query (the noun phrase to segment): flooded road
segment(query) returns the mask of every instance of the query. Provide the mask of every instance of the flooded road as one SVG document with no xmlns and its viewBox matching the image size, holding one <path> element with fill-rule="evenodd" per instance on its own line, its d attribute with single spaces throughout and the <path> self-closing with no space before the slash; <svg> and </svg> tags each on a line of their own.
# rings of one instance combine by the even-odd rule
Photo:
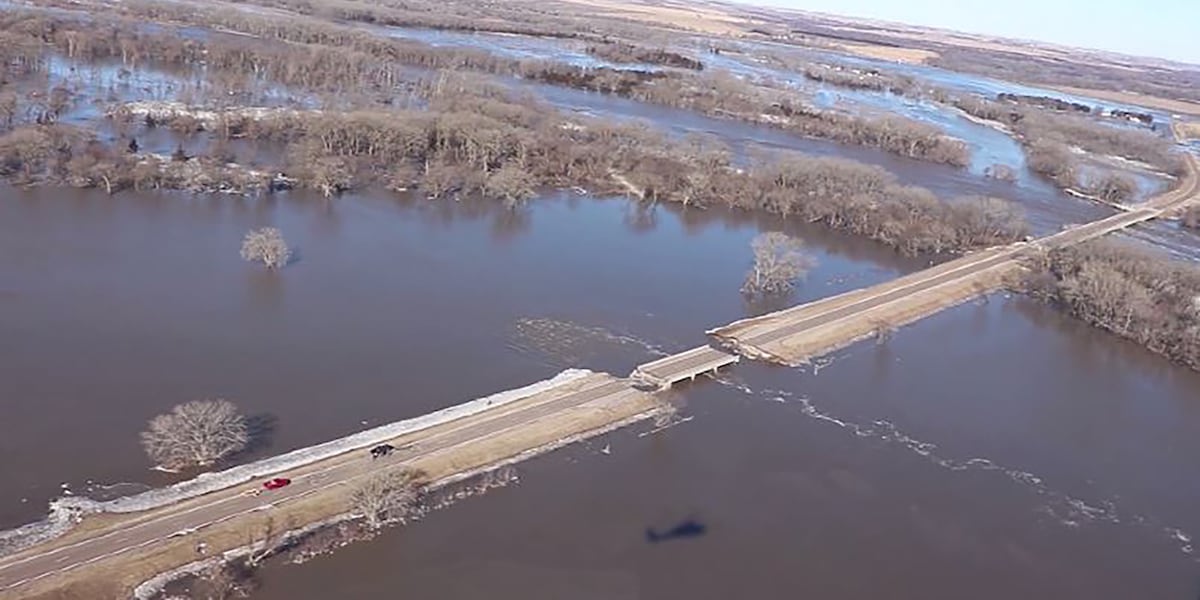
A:
<svg viewBox="0 0 1200 600">
<path fill-rule="evenodd" d="M 556 195 L 535 202 L 524 212 L 511 213 L 492 204 L 399 202 L 386 195 L 328 201 L 295 196 L 250 200 L 221 196 L 105 194 L 67 190 L 5 191 L 0 200 L 0 392 L 12 417 L 0 423 L 0 525 L 9 526 L 40 516 L 63 482 L 74 492 L 85 492 L 89 482 L 165 484 L 167 476 L 149 471 L 137 439 L 148 418 L 186 400 L 217 396 L 233 400 L 249 415 L 269 417 L 275 429 L 251 456 L 272 454 L 543 379 L 572 364 L 626 374 L 642 357 L 565 348 L 552 358 L 531 349 L 601 327 L 673 351 L 702 341 L 703 330 L 745 314 L 738 288 L 749 262 L 749 241 L 759 229 L 752 217 L 693 211 L 685 216 L 632 210 L 626 202 Z M 814 298 L 880 281 L 924 265 L 920 260 L 903 260 L 876 244 L 793 226 L 810 244 L 819 263 L 796 298 Z M 242 262 L 237 251 L 247 229 L 267 225 L 279 227 L 297 252 L 298 262 L 278 275 Z M 519 326 L 528 319 L 542 319 L 533 340 Z"/>
<path fill-rule="evenodd" d="M 258 599 L 370 598 L 396 593 L 453 598 L 705 598 L 805 596 L 827 599 L 898 598 L 1063 599 L 1194 598 L 1200 581 L 1191 535 L 1200 531 L 1193 459 L 1200 447 L 1200 407 L 1195 401 L 1200 375 L 1182 370 L 1030 301 L 996 296 L 988 303 L 965 305 L 905 329 L 885 346 L 858 345 L 840 354 L 817 374 L 745 363 L 734 368 L 722 383 L 705 381 L 678 392 L 694 420 L 647 437 L 624 431 L 523 465 L 521 484 L 461 502 L 420 522 L 298 567 L 276 565 L 267 569 Z M 644 532 L 666 530 L 687 523 L 693 535 L 651 544 Z"/>
<path fill-rule="evenodd" d="M 630 430 L 523 465 L 523 481 L 302 567 L 272 566 L 258 598 L 383 597 L 396 590 L 439 597 L 587 598 L 776 596 L 787 588 L 820 597 L 1187 598 L 1200 579 L 1191 540 L 1200 530 L 1194 458 L 1200 451 L 1200 377 L 1030 301 L 997 297 L 946 312 L 903 330 L 886 345 L 861 344 L 837 355 L 816 372 L 742 363 L 721 380 L 682 388 L 675 398 L 694 419 L 651 437 Z M 148 418 L 184 400 L 221 395 L 275 424 L 269 437 L 247 457 L 275 453 L 545 378 L 569 365 L 626 374 L 636 363 L 701 342 L 704 329 L 768 307 L 747 307 L 737 292 L 755 232 L 782 227 L 806 238 L 819 263 L 795 295 L 799 302 L 874 283 L 923 267 L 872 244 L 799 225 L 715 211 L 641 213 L 627 202 L 554 193 L 515 214 L 487 205 L 352 196 L 330 201 L 296 195 L 264 199 L 5 190 L 0 205 L 0 392 L 9 418 L 0 423 L 0 521 L 9 526 L 39 516 L 62 483 L 79 493 L 94 483 L 162 484 L 170 478 L 148 470 L 136 437 Z M 298 252 L 298 262 L 275 275 L 241 262 L 236 250 L 246 229 L 278 225 Z M 645 533 L 691 523 L 694 536 L 650 544 Z"/>
</svg>

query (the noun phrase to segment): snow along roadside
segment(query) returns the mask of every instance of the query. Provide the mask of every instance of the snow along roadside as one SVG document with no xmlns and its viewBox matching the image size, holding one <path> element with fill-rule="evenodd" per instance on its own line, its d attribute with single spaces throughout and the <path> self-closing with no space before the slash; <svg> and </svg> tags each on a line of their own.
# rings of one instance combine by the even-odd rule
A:
<svg viewBox="0 0 1200 600">
<path fill-rule="evenodd" d="M 97 513 L 124 513 L 150 510 L 244 483 L 271 474 L 300 467 L 345 453 L 373 446 L 388 440 L 506 405 L 595 374 L 586 369 L 568 369 L 549 379 L 463 403 L 424 415 L 373 428 L 327 442 L 213 473 L 203 473 L 192 479 L 130 496 L 102 502 L 80 497 L 64 497 L 51 501 L 48 518 L 13 530 L 0 532 L 0 556 L 61 535 L 70 529 L 83 515 Z"/>
</svg>

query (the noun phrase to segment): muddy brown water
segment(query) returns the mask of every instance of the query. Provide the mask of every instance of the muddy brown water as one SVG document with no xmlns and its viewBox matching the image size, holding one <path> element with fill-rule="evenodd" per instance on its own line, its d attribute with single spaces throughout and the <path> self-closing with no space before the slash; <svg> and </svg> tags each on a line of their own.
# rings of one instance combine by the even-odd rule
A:
<svg viewBox="0 0 1200 600">
<path fill-rule="evenodd" d="M 295 195 L 249 200 L 229 196 L 145 195 L 52 190 L 6 191 L 0 197 L 0 387 L 6 414 L 0 425 L 0 524 L 11 525 L 38 516 L 63 482 L 75 493 L 86 491 L 88 481 L 166 483 L 168 476 L 151 473 L 136 440 L 147 419 L 181 401 L 218 395 L 235 401 L 250 415 L 271 417 L 275 427 L 251 457 L 278 452 L 537 381 L 574 364 L 626 374 L 649 353 L 548 356 L 532 351 L 565 337 L 572 324 L 630 334 L 668 351 L 703 342 L 703 330 L 744 314 L 738 287 L 748 263 L 748 244 L 760 225 L 754 218 L 708 213 L 635 212 L 624 200 L 598 201 L 569 194 L 552 195 L 515 214 L 490 205 L 396 201 L 390 197 L 348 197 L 333 201 Z M 797 231 L 810 241 L 820 263 L 797 298 L 812 298 L 882 280 L 919 267 L 924 261 L 901 259 L 875 244 L 808 228 Z M 239 259 L 240 238 L 253 226 L 279 226 L 296 251 L 295 263 L 280 274 L 259 270 Z M 522 318 L 559 322 L 531 339 L 517 330 Z"/>
<path fill-rule="evenodd" d="M 679 391 L 692 421 L 643 438 L 644 426 L 553 454 L 521 466 L 521 483 L 431 514 L 425 520 L 301 565 L 273 565 L 264 571 L 257 599 L 386 598 L 396 594 L 444 598 L 756 598 L 807 597 L 827 599 L 896 598 L 1063 599 L 1194 598 L 1200 587 L 1200 569 L 1188 533 L 1200 531 L 1194 461 L 1200 424 L 1200 376 L 1174 367 L 1040 305 L 996 295 L 990 302 L 961 306 L 904 330 L 885 346 L 859 345 L 839 354 L 818 373 L 743 364 L 719 382 L 706 381 Z M 645 530 L 664 531 L 688 522 L 703 526 L 698 535 L 650 544 Z"/>
<path fill-rule="evenodd" d="M 1200 577 L 1190 540 L 1200 529 L 1194 459 L 1200 449 L 1200 377 L 1031 302 L 998 296 L 937 315 L 901 332 L 887 345 L 860 344 L 838 354 L 817 373 L 741 363 L 719 382 L 705 381 L 678 391 L 690 421 L 651 437 L 634 428 L 523 465 L 521 483 L 433 514 L 426 520 L 301 566 L 271 566 L 258 598 L 363 598 L 406 594 L 461 598 L 538 598 L 763 597 L 1192 598 Z M 414 201 L 367 195 L 327 201 L 298 194 L 258 199 L 6 189 L 0 192 L 0 403 L 0 523 L 7 526 L 38 517 L 63 483 L 82 493 L 89 482 L 159 485 L 173 478 L 150 471 L 136 439 L 147 418 L 187 399 L 220 395 L 275 423 L 267 438 L 244 459 L 271 454 L 543 379 L 570 365 L 622 373 L 657 354 L 702 342 L 704 329 L 768 307 L 747 307 L 736 291 L 748 262 L 748 242 L 759 230 L 783 227 L 806 238 L 820 263 L 795 294 L 799 302 L 878 282 L 925 266 L 870 243 L 811 227 L 719 211 L 639 213 L 626 202 L 550 193 L 516 214 L 486 204 Z M 241 261 L 236 250 L 247 228 L 278 225 L 299 254 L 283 273 L 265 273 Z M 689 521 L 703 526 L 702 535 L 648 544 L 645 529 L 666 530 Z"/>
</svg>

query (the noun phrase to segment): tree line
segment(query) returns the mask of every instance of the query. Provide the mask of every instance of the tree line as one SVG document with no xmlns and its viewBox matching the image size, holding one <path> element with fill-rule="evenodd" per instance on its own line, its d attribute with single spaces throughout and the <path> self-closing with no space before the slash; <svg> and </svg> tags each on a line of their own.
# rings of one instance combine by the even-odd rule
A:
<svg viewBox="0 0 1200 600">
<path fill-rule="evenodd" d="M 1072 314 L 1092 324 L 1134 341 L 1152 351 L 1194 369 L 1200 369 L 1200 268 L 1183 262 L 1168 260 L 1127 243 L 1100 240 L 1051 252 L 1033 268 L 1025 286 L 1032 295 L 1060 306 Z"/>
<path fill-rule="evenodd" d="M 90 132 L 62 123 L 26 125 L 0 135 L 0 175 L 21 184 L 52 183 L 119 191 L 123 189 L 269 189 L 275 170 L 289 174 L 297 184 L 330 195 L 356 188 L 379 185 L 398 191 L 417 190 L 432 198 L 479 194 L 515 205 L 545 187 L 587 186 L 601 192 L 633 192 L 648 202 L 674 202 L 689 206 L 722 205 L 794 216 L 875 239 L 906 253 L 952 252 L 1020 239 L 1025 233 L 1023 217 L 1013 205 L 992 198 L 944 202 L 927 190 L 899 185 L 887 170 L 847 160 L 785 153 L 768 163 L 739 170 L 723 145 L 701 137 L 678 142 L 643 127 L 586 118 L 567 119 L 551 107 L 470 76 L 446 73 L 421 85 L 418 92 L 427 105 L 425 110 L 375 108 L 342 112 L 302 111 L 251 112 L 234 110 L 209 135 L 241 138 L 288 149 L 280 165 L 255 171 L 229 165 L 227 157 L 149 156 L 98 139 Z M 157 124 L 170 125 L 169 119 L 159 117 Z"/>
<path fill-rule="evenodd" d="M 796 216 L 876 239 L 905 253 L 951 252 L 1019 239 L 1025 234 L 1023 217 L 1014 206 L 1002 200 L 983 199 L 943 202 L 927 190 L 899 185 L 887 170 L 847 160 L 783 153 L 773 162 L 744 169 L 734 168 L 727 148 L 703 137 L 674 142 L 662 134 L 634 125 L 620 125 L 589 118 L 566 119 L 553 109 L 471 77 L 447 73 L 425 84 L 421 92 L 428 105 L 425 110 L 362 110 L 338 113 L 320 112 L 279 113 L 256 120 L 247 118 L 232 129 L 251 139 L 283 144 L 290 149 L 282 169 L 305 186 L 330 194 L 366 185 L 381 185 L 397 190 L 419 189 L 433 199 L 462 194 L 477 194 L 512 203 L 531 197 L 541 187 L 589 186 L 602 192 L 634 192 L 648 202 L 675 202 L 690 206 L 722 205 Z"/>
<path fill-rule="evenodd" d="M 634 63 L 658 65 L 695 70 L 703 70 L 705 64 L 694 58 L 662 48 L 650 48 L 630 43 L 607 41 L 603 43 L 589 45 L 586 50 L 589 54 L 614 63 Z"/>
<path fill-rule="evenodd" d="M 899 95 L 911 95 L 916 93 L 918 88 L 915 81 L 909 77 L 891 74 L 886 74 L 874 69 L 864 69 L 841 65 L 811 64 L 799 66 L 793 64 L 791 68 L 799 70 L 809 80 L 854 90 L 866 90 L 880 92 L 888 92 Z"/>
</svg>

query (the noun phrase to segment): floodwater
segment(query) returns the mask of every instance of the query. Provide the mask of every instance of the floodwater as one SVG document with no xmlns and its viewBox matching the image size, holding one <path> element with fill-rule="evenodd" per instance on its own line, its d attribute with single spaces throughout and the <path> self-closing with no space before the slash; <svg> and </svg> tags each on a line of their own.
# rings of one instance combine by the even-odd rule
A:
<svg viewBox="0 0 1200 600">
<path fill-rule="evenodd" d="M 1095 220 L 1111 213 L 1108 209 L 1063 194 L 1027 168 L 1024 153 L 1012 136 L 970 120 L 954 108 L 886 93 L 849 90 L 812 83 L 799 74 L 724 55 L 703 53 L 692 47 L 692 53 L 711 66 L 737 75 L 781 81 L 811 96 L 816 105 L 876 116 L 890 113 L 933 125 L 949 135 L 967 143 L 972 153 L 971 165 L 964 169 L 907 159 L 879 150 L 805 138 L 770 127 L 708 117 L 696 113 L 640 103 L 620 97 L 508 78 L 502 80 L 513 88 L 529 92 L 561 110 L 589 116 L 626 121 L 639 121 L 677 136 L 700 134 L 713 136 L 730 147 L 737 163 L 744 165 L 780 150 L 827 156 L 840 156 L 883 167 L 896 174 L 903 184 L 923 186 L 942 196 L 979 195 L 999 197 L 1018 202 L 1026 209 L 1032 232 L 1038 235 L 1053 233 L 1065 225 Z M 590 67 L 612 66 L 587 55 L 575 41 L 526 36 L 460 32 L 408 27 L 361 26 L 376 34 L 414 39 L 436 46 L 470 48 L 510 58 L 536 58 Z M 1010 166 L 1018 176 L 1014 183 L 998 182 L 983 175 L 993 165 Z"/>
<path fill-rule="evenodd" d="M 522 483 L 469 501 L 304 566 L 271 566 L 259 598 L 362 598 L 406 594 L 462 598 L 814 597 L 823 598 L 1192 598 L 1200 579 L 1191 538 L 1200 532 L 1194 458 L 1200 451 L 1200 377 L 1038 304 L 997 295 L 904 328 L 886 345 L 861 344 L 835 355 L 816 372 L 739 363 L 721 379 L 679 389 L 675 398 L 693 420 L 648 437 L 638 426 L 522 465 Z M 0 524 L 12 525 L 37 517 L 62 484 L 83 493 L 89 482 L 162 484 L 171 478 L 149 470 L 136 439 L 147 418 L 189 399 L 221 395 L 275 424 L 269 436 L 247 458 L 275 453 L 542 379 L 572 365 L 623 374 L 641 361 L 699 343 L 704 329 L 768 307 L 747 307 L 736 291 L 749 260 L 748 241 L 761 229 L 784 228 L 806 238 L 819 263 L 796 293 L 799 302 L 875 283 L 924 266 L 870 243 L 810 227 L 719 211 L 640 211 L 624 200 L 549 194 L 516 213 L 481 204 L 354 196 L 328 201 L 295 194 L 260 199 L 4 189 L 0 198 L 0 391 L 8 418 L 0 422 Z M 237 246 L 246 229 L 266 224 L 282 228 L 298 259 L 281 273 L 267 273 L 239 260 Z M 691 523 L 692 536 L 650 544 L 645 533 Z"/>
<path fill-rule="evenodd" d="M 247 414 L 271 416 L 276 428 L 254 456 L 275 453 L 541 380 L 572 364 L 627 374 L 637 363 L 636 357 L 543 356 L 515 334 L 521 319 L 552 319 L 560 333 L 580 326 L 636 334 L 670 351 L 702 342 L 704 330 L 745 314 L 738 290 L 749 260 L 749 242 L 757 230 L 755 219 L 744 215 L 635 210 L 626 202 L 554 194 L 515 214 L 490 204 L 400 202 L 391 197 L 349 197 L 328 201 L 296 195 L 252 200 L 226 196 L 144 195 L 57 190 L 7 191 L 0 195 L 0 388 L 9 418 L 0 423 L 0 526 L 38 517 L 63 483 L 76 492 L 86 492 L 89 481 L 165 483 L 168 476 L 149 472 L 137 436 L 149 418 L 180 402 L 218 395 L 237 402 Z M 810 242 L 819 264 L 796 298 L 810 299 L 888 279 L 924 265 L 922 260 L 902 260 L 881 246 L 810 227 L 795 230 Z M 278 226 L 298 253 L 296 262 L 281 273 L 269 273 L 245 263 L 237 256 L 241 238 L 250 227 Z"/>
<path fill-rule="evenodd" d="M 1194 598 L 1200 587 L 1200 569 L 1191 539 L 1200 528 L 1194 458 L 1200 447 L 1200 408 L 1195 394 L 1200 378 L 1029 300 L 996 298 L 960 307 L 903 330 L 886 345 L 861 344 L 839 354 L 818 372 L 738 364 L 719 381 L 702 381 L 677 392 L 693 420 L 647 437 L 639 426 L 522 465 L 520 483 L 432 514 L 424 520 L 300 566 L 272 565 L 264 573 L 259 600 L 386 597 L 393 592 L 443 598 L 742 598 L 812 597 L 826 599 L 896 598 L 1063 599 Z M 650 544 L 645 530 L 666 531 L 686 523 L 693 535 Z"/>
</svg>

